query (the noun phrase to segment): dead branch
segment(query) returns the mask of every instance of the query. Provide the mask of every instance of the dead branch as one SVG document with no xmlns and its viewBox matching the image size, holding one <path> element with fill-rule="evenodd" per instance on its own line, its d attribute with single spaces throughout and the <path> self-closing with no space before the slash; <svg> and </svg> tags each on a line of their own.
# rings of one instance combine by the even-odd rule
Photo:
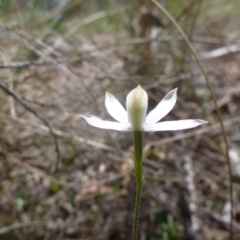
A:
<svg viewBox="0 0 240 240">
<path fill-rule="evenodd" d="M 61 156 L 58 142 L 57 137 L 54 133 L 51 126 L 47 120 L 41 115 L 37 112 L 26 102 L 24 100 L 20 95 L 15 92 L 10 90 L 1 82 L 0 83 L 0 88 L 2 88 L 6 94 L 10 95 L 11 96 L 23 106 L 26 110 L 30 112 L 38 118 L 49 128 L 49 132 L 51 135 L 54 141 L 55 149 L 57 156 L 57 161 L 53 171 L 54 172 L 56 171 L 61 160 Z"/>
</svg>

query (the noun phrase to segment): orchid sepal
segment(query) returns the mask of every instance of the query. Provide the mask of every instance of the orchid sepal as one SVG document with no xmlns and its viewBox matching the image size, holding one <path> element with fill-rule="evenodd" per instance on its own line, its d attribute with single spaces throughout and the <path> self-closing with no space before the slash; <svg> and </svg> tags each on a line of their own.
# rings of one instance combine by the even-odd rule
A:
<svg viewBox="0 0 240 240">
<path fill-rule="evenodd" d="M 170 112 L 173 108 L 177 100 L 177 88 L 167 93 L 160 103 L 147 115 L 146 115 L 148 104 L 148 97 L 146 91 L 139 86 L 134 89 L 127 95 L 126 102 L 126 111 L 121 104 L 115 97 L 115 96 L 109 93 L 106 93 L 105 102 L 106 109 L 113 118 L 119 122 L 101 120 L 94 116 L 84 114 L 79 116 L 84 118 L 89 124 L 95 127 L 103 129 L 108 129 L 120 131 L 146 132 L 149 131 L 172 131 L 188 129 L 193 128 L 209 122 L 203 120 L 197 119 L 190 119 L 184 120 L 170 121 L 158 122 Z"/>
</svg>

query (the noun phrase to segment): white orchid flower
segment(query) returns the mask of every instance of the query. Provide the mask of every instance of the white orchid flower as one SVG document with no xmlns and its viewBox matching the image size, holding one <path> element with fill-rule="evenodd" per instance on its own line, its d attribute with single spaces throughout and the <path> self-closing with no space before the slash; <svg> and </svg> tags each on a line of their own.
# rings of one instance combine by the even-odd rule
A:
<svg viewBox="0 0 240 240">
<path fill-rule="evenodd" d="M 106 92 L 105 103 L 106 108 L 108 112 L 117 122 L 109 121 L 105 121 L 98 118 L 94 116 L 88 115 L 79 115 L 82 117 L 91 125 L 98 128 L 105 129 L 109 129 L 121 131 L 131 131 L 135 132 L 144 131 L 171 131 L 187 129 L 193 128 L 202 124 L 206 123 L 208 122 L 203 120 L 197 119 L 192 119 L 172 121 L 167 121 L 159 122 L 162 118 L 166 116 L 173 108 L 176 102 L 177 98 L 177 88 L 169 92 L 151 112 L 147 115 L 146 115 L 148 104 L 148 97 L 146 91 L 139 85 L 127 95 L 126 102 L 126 111 L 119 101 L 110 93 Z"/>
</svg>

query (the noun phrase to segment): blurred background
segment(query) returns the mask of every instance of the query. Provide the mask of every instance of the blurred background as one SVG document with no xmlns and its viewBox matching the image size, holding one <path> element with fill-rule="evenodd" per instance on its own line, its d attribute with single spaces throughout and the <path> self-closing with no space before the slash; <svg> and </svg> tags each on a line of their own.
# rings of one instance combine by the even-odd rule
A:
<svg viewBox="0 0 240 240">
<path fill-rule="evenodd" d="M 77 115 L 87 113 L 111 121 L 104 105 L 105 91 L 112 92 L 125 107 L 126 95 L 139 84 L 149 93 L 149 111 L 172 89 L 178 87 L 178 101 L 171 113 L 163 119 L 171 120 L 197 118 L 206 120 L 210 123 L 189 131 L 144 133 L 144 181 L 139 229 L 139 240 L 229 240 L 230 203 L 229 198 L 229 177 L 223 137 L 213 100 L 199 67 L 182 37 L 170 20 L 150 0 L 17 0 L 0 0 L 0 187 L 0 240 L 122 240 L 131 239 L 131 233 L 135 194 L 135 183 L 133 163 L 134 153 L 131 133 L 102 130 L 90 126 Z M 159 0 L 183 29 L 191 41 L 202 62 L 216 96 L 227 135 L 231 160 L 234 207 L 233 239 L 240 239 L 240 150 L 239 145 L 240 137 L 240 39 L 240 1 L 228 0 Z"/>
</svg>

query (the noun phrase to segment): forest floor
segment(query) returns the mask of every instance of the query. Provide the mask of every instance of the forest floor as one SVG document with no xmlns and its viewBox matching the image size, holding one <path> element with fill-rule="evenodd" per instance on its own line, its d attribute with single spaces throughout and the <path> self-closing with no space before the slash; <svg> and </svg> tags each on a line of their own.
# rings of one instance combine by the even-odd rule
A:
<svg viewBox="0 0 240 240">
<path fill-rule="evenodd" d="M 164 27 L 150 27 L 153 37 L 140 38 L 120 29 L 96 32 L 96 22 L 101 20 L 104 26 L 115 20 L 114 16 L 126 14 L 124 21 L 128 21 L 125 6 L 109 11 L 102 11 L 82 18 L 80 22 L 75 18 L 62 23 L 60 30 L 50 30 L 42 26 L 38 29 L 33 21 L 32 25 L 14 29 L 14 21 L 10 19 L 8 25 L 1 24 L 0 49 L 0 149 L 0 239 L 5 240 L 17 239 L 72 240 L 76 239 L 97 240 L 130 240 L 135 197 L 134 152 L 131 133 L 99 129 L 89 126 L 78 114 L 91 114 L 111 121 L 104 104 L 105 91 L 113 93 L 125 107 L 126 95 L 139 84 L 147 91 L 149 98 L 149 110 L 153 109 L 169 90 L 178 87 L 178 99 L 175 107 L 164 120 L 193 119 L 204 119 L 210 123 L 192 130 L 168 132 L 144 133 L 144 160 L 143 164 L 144 178 L 141 211 L 139 223 L 139 239 L 144 240 L 223 240 L 228 239 L 230 222 L 229 180 L 231 180 L 233 191 L 234 212 L 233 227 L 234 239 L 240 239 L 240 150 L 239 146 L 240 140 L 240 44 L 239 17 L 222 15 L 206 16 L 204 10 L 210 7 L 204 3 L 200 12 L 196 17 L 197 8 L 192 8 L 192 15 L 183 12 L 179 21 L 188 35 L 201 60 L 217 100 L 228 142 L 228 151 L 231 162 L 232 176 L 230 177 L 223 134 L 213 99 L 199 67 L 182 37 L 168 19 L 163 17 Z"/>
</svg>

